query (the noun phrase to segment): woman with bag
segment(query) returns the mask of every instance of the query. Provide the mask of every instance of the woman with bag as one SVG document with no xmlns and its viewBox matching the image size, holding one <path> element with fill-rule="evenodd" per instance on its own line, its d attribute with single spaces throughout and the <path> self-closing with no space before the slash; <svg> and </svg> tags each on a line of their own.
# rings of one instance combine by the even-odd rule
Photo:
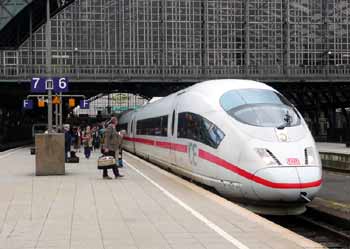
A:
<svg viewBox="0 0 350 249">
<path fill-rule="evenodd" d="M 122 140 L 122 135 L 116 131 L 116 126 L 118 122 L 116 117 L 112 117 L 111 122 L 105 130 L 104 137 L 104 154 L 106 155 L 113 156 L 116 160 L 116 156 L 119 154 L 119 150 Z M 112 168 L 115 178 L 119 177 L 123 177 L 124 176 L 120 174 L 118 169 L 116 165 L 115 164 Z M 112 178 L 108 176 L 108 171 L 107 169 L 103 169 L 103 178 L 106 179 L 110 179 Z"/>
</svg>

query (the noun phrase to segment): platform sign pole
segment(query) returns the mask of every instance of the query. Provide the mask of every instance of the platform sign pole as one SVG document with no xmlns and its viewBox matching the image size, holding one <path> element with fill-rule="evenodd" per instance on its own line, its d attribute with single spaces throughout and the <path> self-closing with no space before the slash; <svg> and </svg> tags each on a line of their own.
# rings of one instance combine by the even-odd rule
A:
<svg viewBox="0 0 350 249">
<path fill-rule="evenodd" d="M 46 38 L 46 66 L 48 79 L 46 81 L 46 90 L 48 90 L 48 133 L 52 133 L 52 91 L 53 87 L 48 87 L 50 79 L 52 73 L 51 60 L 51 30 L 50 9 L 50 0 L 47 0 L 46 3 L 46 21 L 47 19 L 45 32 Z M 52 80 L 51 81 L 53 84 Z"/>
<path fill-rule="evenodd" d="M 58 132 L 59 130 L 59 124 L 58 121 L 59 123 L 58 118 L 59 113 L 58 110 L 58 104 L 55 104 L 55 123 L 56 127 L 55 125 L 55 131 Z"/>
<path fill-rule="evenodd" d="M 48 132 L 51 133 L 52 133 L 52 90 L 48 90 Z"/>
<path fill-rule="evenodd" d="M 59 123 L 60 131 L 63 132 L 63 123 L 62 118 L 63 120 L 62 115 L 63 115 L 62 110 L 62 92 L 60 92 L 59 95 L 60 100 L 59 107 Z"/>
</svg>

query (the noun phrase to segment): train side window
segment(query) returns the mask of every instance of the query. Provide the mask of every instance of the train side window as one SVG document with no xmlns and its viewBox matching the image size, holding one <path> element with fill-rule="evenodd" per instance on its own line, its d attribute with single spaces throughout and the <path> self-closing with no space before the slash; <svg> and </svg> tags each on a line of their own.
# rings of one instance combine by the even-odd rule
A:
<svg viewBox="0 0 350 249">
<path fill-rule="evenodd" d="M 173 111 L 172 120 L 172 129 L 171 127 L 172 131 L 172 135 L 174 135 L 174 130 L 175 126 L 174 128 L 175 122 L 175 110 Z"/>
<path fill-rule="evenodd" d="M 167 136 L 168 126 L 168 115 L 164 115 L 166 116 L 163 116 L 151 118 L 140 120 L 137 121 L 136 130 L 136 134 L 139 135 L 163 136 Z"/>
<path fill-rule="evenodd" d="M 216 125 L 211 122 L 200 115 L 188 112 L 182 112 L 184 113 L 179 113 L 178 118 L 178 138 L 185 138 L 197 141 L 205 144 L 214 148 L 217 148 L 223 139 L 225 135 Z"/>
</svg>

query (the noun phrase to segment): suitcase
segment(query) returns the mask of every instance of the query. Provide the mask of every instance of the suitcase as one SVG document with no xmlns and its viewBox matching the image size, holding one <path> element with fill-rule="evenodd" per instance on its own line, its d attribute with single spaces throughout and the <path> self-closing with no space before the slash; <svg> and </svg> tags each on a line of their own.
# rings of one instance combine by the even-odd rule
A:
<svg viewBox="0 0 350 249">
<path fill-rule="evenodd" d="M 123 166 L 123 161 L 120 157 L 118 160 L 118 165 L 117 166 L 118 168 L 122 168 Z"/>
<path fill-rule="evenodd" d="M 67 158 L 67 163 L 79 163 L 79 157 L 75 156 L 76 157 L 71 157 Z"/>
<path fill-rule="evenodd" d="M 97 164 L 97 168 L 100 169 L 110 169 L 116 167 L 116 162 L 114 157 L 110 156 L 102 156 L 98 158 Z"/>
<path fill-rule="evenodd" d="M 30 148 L 30 154 L 33 155 L 35 154 L 35 147 L 31 147 L 33 148 Z"/>
</svg>

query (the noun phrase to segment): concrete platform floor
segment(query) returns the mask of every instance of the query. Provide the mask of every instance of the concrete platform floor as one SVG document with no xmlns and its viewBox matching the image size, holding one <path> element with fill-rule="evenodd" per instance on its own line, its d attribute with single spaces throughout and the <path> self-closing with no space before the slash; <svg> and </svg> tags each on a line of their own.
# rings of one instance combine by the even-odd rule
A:
<svg viewBox="0 0 350 249">
<path fill-rule="evenodd" d="M 310 204 L 310 206 L 343 218 L 350 220 L 350 172 L 335 172 L 328 170 L 324 169 L 323 174 L 323 182 L 322 187 L 318 195 Z M 350 148 L 347 148 L 345 144 L 339 143 L 317 143 L 317 147 L 320 152 L 324 152 L 337 153 L 349 155 L 350 153 Z"/>
<path fill-rule="evenodd" d="M 97 152 L 92 154 L 92 158 L 88 160 L 79 155 L 81 160 L 79 164 L 66 164 L 66 176 L 34 176 L 34 156 L 30 155 L 28 147 L 0 154 L 0 249 L 110 249 L 114 248 L 137 249 L 210 249 L 238 248 L 243 249 L 278 249 L 323 248 L 322 246 L 274 224 L 246 210 L 180 178 L 129 155 L 123 156 L 128 165 L 120 171 L 126 176 L 120 179 L 103 180 L 100 173 L 96 168 Z"/>
<path fill-rule="evenodd" d="M 327 143 L 323 142 L 321 143 L 316 143 L 317 148 L 319 151 L 320 152 L 330 152 L 344 154 L 350 154 L 350 148 L 346 147 L 347 146 L 343 143 Z"/>
</svg>

